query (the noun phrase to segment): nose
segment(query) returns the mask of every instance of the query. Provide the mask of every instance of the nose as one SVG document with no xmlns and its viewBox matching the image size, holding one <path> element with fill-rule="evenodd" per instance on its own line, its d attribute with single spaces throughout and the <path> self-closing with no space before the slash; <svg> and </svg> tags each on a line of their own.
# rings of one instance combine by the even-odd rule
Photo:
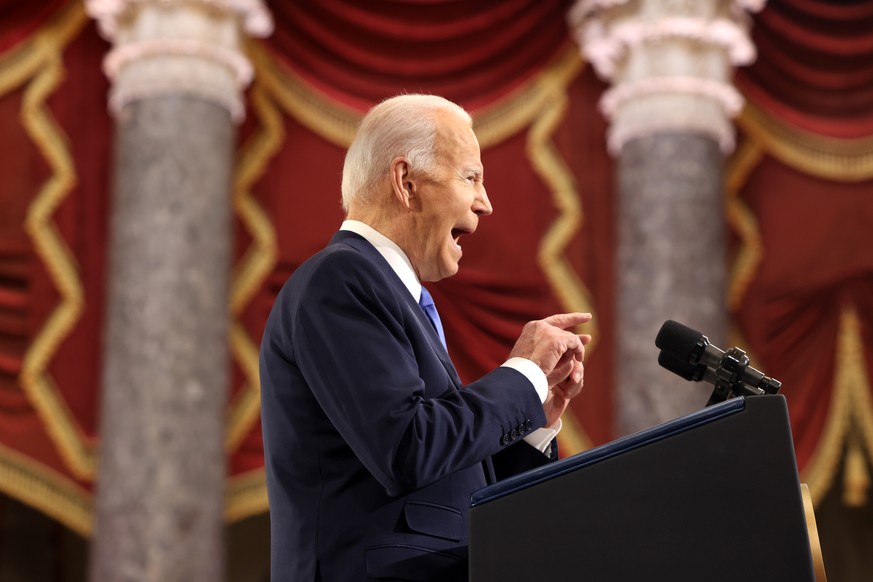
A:
<svg viewBox="0 0 873 582">
<path fill-rule="evenodd" d="M 480 191 L 475 199 L 473 209 L 474 213 L 480 216 L 486 216 L 492 214 L 493 209 L 484 186 L 480 186 Z"/>
</svg>

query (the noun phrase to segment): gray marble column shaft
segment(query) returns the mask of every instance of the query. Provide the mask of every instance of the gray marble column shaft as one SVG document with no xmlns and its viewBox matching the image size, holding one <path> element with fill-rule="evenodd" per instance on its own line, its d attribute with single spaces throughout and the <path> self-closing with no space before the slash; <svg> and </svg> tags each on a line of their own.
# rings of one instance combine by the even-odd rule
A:
<svg viewBox="0 0 873 582">
<path fill-rule="evenodd" d="M 230 189 L 235 130 L 226 107 L 187 96 L 160 96 L 131 102 L 118 113 L 116 121 L 116 158 L 105 337 L 100 461 L 90 573 L 90 582 L 220 582 L 223 578 L 224 419 L 229 379 L 228 338 L 228 300 L 231 257 Z"/>
<path fill-rule="evenodd" d="M 643 429 L 704 407 L 712 388 L 703 383 L 690 383 L 658 366 L 655 338 L 664 320 L 673 319 L 705 333 L 714 344 L 722 346 L 726 333 L 726 261 L 723 189 L 723 155 L 714 139 L 700 135 L 663 133 L 633 140 L 623 145 L 618 164 L 618 200 L 617 331 L 617 349 L 618 429 L 625 434 Z"/>
</svg>

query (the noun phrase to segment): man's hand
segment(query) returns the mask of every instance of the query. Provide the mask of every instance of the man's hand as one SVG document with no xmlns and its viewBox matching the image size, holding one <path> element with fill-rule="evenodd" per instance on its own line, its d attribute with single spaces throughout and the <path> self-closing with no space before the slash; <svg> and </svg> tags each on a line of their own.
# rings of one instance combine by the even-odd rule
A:
<svg viewBox="0 0 873 582">
<path fill-rule="evenodd" d="M 584 364 L 574 358 L 569 363 L 569 371 L 563 380 L 553 385 L 550 383 L 549 393 L 547 398 L 543 405 L 547 420 L 545 426 L 552 428 L 568 406 L 571 399 L 578 395 L 581 391 L 584 379 Z M 582 336 L 588 339 L 583 340 L 584 344 L 590 342 L 590 336 Z"/>
<path fill-rule="evenodd" d="M 543 405 L 547 419 L 546 426 L 552 426 L 560 417 L 573 397 L 580 393 L 584 378 L 584 362 L 585 345 L 590 342 L 592 336 L 585 334 L 576 334 L 567 330 L 577 325 L 588 322 L 592 317 L 590 313 L 570 313 L 553 315 L 542 320 L 530 322 L 526 324 L 509 357 L 521 357 L 529 359 L 539 366 L 548 378 L 549 394 Z"/>
</svg>

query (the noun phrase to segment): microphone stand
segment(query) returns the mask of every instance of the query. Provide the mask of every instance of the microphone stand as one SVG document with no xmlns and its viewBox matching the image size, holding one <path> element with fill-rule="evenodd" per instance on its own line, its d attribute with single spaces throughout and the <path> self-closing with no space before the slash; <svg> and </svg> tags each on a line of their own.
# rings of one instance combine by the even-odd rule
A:
<svg viewBox="0 0 873 582">
<path fill-rule="evenodd" d="M 772 388 L 772 391 L 758 387 L 748 385 L 741 380 L 750 361 L 745 352 L 739 348 L 734 347 L 727 350 L 715 370 L 716 378 L 713 391 L 706 405 L 710 406 L 734 397 L 763 395 L 768 393 L 775 394 L 780 386 L 767 382 L 763 383 L 766 388 Z"/>
</svg>

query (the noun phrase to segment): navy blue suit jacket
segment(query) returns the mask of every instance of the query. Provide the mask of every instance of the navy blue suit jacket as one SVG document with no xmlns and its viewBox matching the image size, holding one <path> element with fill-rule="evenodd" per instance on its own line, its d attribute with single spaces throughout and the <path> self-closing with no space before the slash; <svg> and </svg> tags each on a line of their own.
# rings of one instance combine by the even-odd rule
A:
<svg viewBox="0 0 873 582">
<path fill-rule="evenodd" d="M 299 267 L 279 293 L 267 322 L 260 355 L 262 418 L 271 524 L 271 569 L 273 582 L 348 581 L 375 579 L 465 579 L 466 519 L 471 493 L 494 480 L 497 471 L 515 472 L 548 462 L 547 457 L 519 439 L 546 422 L 540 400 L 529 381 L 515 369 L 501 367 L 465 387 L 426 316 L 391 267 L 371 244 L 355 233 L 339 231 L 328 246 Z"/>
</svg>

